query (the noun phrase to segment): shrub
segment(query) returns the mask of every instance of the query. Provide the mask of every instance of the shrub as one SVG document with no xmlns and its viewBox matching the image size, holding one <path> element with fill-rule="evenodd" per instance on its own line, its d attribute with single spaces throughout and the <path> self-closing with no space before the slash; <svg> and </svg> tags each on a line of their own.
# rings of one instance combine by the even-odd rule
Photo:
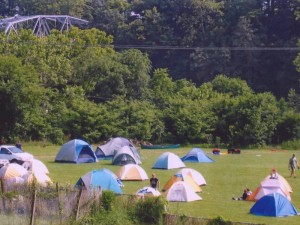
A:
<svg viewBox="0 0 300 225">
<path fill-rule="evenodd" d="M 135 215 L 136 219 L 140 221 L 141 223 L 152 224 L 161 224 L 162 218 L 164 211 L 164 209 L 166 202 L 163 197 L 151 197 L 139 200 L 135 206 Z"/>
<path fill-rule="evenodd" d="M 111 211 L 112 209 L 113 204 L 116 197 L 115 193 L 112 191 L 111 191 L 106 190 L 102 192 L 101 201 L 102 207 L 107 211 Z"/>
<path fill-rule="evenodd" d="M 233 223 L 230 221 L 226 221 L 220 216 L 217 217 L 210 220 L 209 221 L 207 224 L 208 225 L 230 225 Z"/>
</svg>

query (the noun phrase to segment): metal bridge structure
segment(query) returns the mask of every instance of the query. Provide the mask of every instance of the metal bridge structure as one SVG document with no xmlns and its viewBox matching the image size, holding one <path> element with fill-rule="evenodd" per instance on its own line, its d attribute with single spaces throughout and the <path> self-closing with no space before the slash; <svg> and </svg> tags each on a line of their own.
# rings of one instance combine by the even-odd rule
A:
<svg viewBox="0 0 300 225">
<path fill-rule="evenodd" d="M 12 17 L 0 19 L 0 30 L 4 31 L 8 37 L 13 31 L 17 35 L 20 29 L 31 29 L 34 34 L 39 37 L 48 36 L 51 32 L 52 28 L 58 30 L 61 32 L 69 30 L 73 26 L 84 27 L 89 23 L 86 20 L 80 19 L 66 15 L 44 15 L 26 16 L 22 16 L 16 15 Z"/>
</svg>

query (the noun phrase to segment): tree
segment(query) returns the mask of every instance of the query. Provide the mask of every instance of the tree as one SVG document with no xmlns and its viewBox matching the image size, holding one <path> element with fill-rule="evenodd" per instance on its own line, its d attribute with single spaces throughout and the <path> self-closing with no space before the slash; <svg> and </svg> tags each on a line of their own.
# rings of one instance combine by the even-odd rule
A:
<svg viewBox="0 0 300 225">
<path fill-rule="evenodd" d="M 0 115 L 2 119 L 2 123 L 0 129 L 0 135 L 9 141 L 13 141 L 16 137 L 36 140 L 39 136 L 39 132 L 38 127 L 43 126 L 45 121 L 44 117 L 46 112 L 41 108 L 44 90 L 39 85 L 39 80 L 37 74 L 32 66 L 23 66 L 20 60 L 15 57 L 10 55 L 6 56 L 0 55 L 0 98 L 1 110 Z"/>
</svg>

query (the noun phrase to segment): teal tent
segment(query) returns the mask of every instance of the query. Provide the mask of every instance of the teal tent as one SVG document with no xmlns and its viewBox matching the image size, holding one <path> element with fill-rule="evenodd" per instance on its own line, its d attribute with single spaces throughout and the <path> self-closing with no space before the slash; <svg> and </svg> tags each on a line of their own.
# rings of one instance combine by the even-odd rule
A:
<svg viewBox="0 0 300 225">
<path fill-rule="evenodd" d="M 97 159 L 95 154 L 91 146 L 86 142 L 82 140 L 76 139 L 74 139 L 62 145 L 55 159 L 56 162 L 80 163 L 90 163 L 97 162 Z"/>
<path fill-rule="evenodd" d="M 94 170 L 86 174 L 79 179 L 76 184 L 75 187 L 80 188 L 84 187 L 88 190 L 90 190 L 94 188 L 100 188 L 103 190 L 110 190 L 118 194 L 122 194 L 122 190 L 120 186 L 122 186 L 121 182 L 113 172 L 107 169 L 103 169 L 99 170 Z"/>
</svg>

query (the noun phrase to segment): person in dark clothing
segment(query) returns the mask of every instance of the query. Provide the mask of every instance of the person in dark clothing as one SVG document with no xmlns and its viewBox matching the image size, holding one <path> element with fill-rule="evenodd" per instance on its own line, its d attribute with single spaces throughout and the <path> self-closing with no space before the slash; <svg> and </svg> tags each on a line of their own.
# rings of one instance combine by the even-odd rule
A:
<svg viewBox="0 0 300 225">
<path fill-rule="evenodd" d="M 232 200 L 246 200 L 248 196 L 247 188 L 246 190 L 245 188 L 241 197 L 233 197 Z"/>
<path fill-rule="evenodd" d="M 19 142 L 17 142 L 15 146 L 20 149 L 22 150 L 22 144 Z"/>
<path fill-rule="evenodd" d="M 156 178 L 156 174 L 153 173 L 151 178 L 150 179 L 150 186 L 155 189 L 157 189 L 155 190 L 159 189 L 159 181 L 157 177 Z"/>
</svg>

